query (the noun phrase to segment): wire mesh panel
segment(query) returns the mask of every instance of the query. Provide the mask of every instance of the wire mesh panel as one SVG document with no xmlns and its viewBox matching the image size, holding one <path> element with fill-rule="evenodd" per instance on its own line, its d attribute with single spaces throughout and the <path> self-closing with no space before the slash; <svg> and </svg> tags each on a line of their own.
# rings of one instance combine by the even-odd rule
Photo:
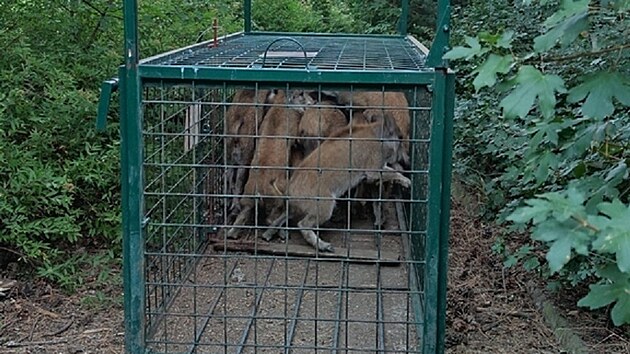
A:
<svg viewBox="0 0 630 354">
<path fill-rule="evenodd" d="M 211 43 L 200 44 L 147 60 L 145 65 L 168 65 L 172 66 L 191 65 L 226 68 L 250 68 L 260 66 L 278 68 L 298 68 L 311 67 L 323 70 L 419 70 L 425 68 L 426 55 L 411 37 L 389 36 L 300 35 L 295 33 L 289 37 L 259 33 L 230 35 L 216 47 Z M 292 41 L 280 40 L 288 38 Z"/>
<path fill-rule="evenodd" d="M 427 295 L 435 282 L 426 282 L 428 258 L 439 252 L 427 243 L 431 137 L 433 130 L 431 107 L 433 99 L 426 86 L 297 86 L 286 83 L 254 83 L 236 86 L 229 82 L 214 83 L 158 81 L 144 84 L 142 94 L 143 127 L 145 310 L 144 336 L 147 348 L 157 353 L 363 353 L 370 352 L 405 353 L 422 352 L 428 315 L 437 305 Z"/>
</svg>

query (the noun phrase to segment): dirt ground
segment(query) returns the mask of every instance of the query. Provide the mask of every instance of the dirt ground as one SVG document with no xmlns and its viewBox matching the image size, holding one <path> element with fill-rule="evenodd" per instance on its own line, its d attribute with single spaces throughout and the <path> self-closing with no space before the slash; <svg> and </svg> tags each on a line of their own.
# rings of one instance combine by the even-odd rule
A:
<svg viewBox="0 0 630 354">
<path fill-rule="evenodd" d="M 542 288 L 540 280 L 516 267 L 508 270 L 503 269 L 501 258 L 490 251 L 498 232 L 496 228 L 475 218 L 474 203 L 455 203 L 452 212 L 446 343 L 446 352 L 454 354 L 465 353 L 561 353 L 566 352 L 538 308 L 531 294 L 531 286 Z M 100 289 L 91 288 L 90 283 L 77 293 L 69 295 L 40 280 L 16 279 L 11 266 L 0 270 L 0 353 L 123 353 L 123 314 L 120 302 L 122 289 L 115 287 Z M 627 328 L 613 329 L 605 313 L 594 313 L 574 308 L 575 298 L 549 295 L 549 299 L 559 306 L 560 312 L 570 323 L 570 327 L 584 342 L 589 353 L 630 353 Z M 11 288 L 2 294 L 2 287 Z"/>
</svg>

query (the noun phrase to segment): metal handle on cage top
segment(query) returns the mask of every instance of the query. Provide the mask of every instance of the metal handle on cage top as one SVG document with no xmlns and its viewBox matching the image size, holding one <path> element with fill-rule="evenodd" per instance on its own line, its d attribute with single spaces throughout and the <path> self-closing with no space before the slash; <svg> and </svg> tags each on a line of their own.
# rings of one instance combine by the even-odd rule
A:
<svg viewBox="0 0 630 354">
<path fill-rule="evenodd" d="M 302 51 L 304 55 L 305 67 L 306 70 L 315 70 L 316 68 L 315 66 L 309 65 L 308 60 L 308 56 L 306 51 L 304 47 L 300 42 L 293 38 L 289 37 L 281 37 L 272 41 L 267 47 L 264 52 L 262 63 L 253 66 L 259 68 L 264 68 L 268 52 L 272 46 L 276 43 L 280 41 L 290 41 L 298 45 Z"/>
</svg>

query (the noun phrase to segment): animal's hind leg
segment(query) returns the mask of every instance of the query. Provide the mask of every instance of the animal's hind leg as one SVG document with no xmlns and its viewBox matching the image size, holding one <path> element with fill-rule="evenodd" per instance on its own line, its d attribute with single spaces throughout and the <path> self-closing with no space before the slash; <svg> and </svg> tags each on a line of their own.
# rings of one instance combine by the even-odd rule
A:
<svg viewBox="0 0 630 354">
<path fill-rule="evenodd" d="M 227 233 L 227 237 L 233 239 L 238 237 L 240 230 L 239 226 L 245 225 L 245 224 L 250 217 L 253 205 L 245 205 L 241 210 L 233 224 L 233 226 L 229 229 Z"/>
<path fill-rule="evenodd" d="M 308 214 L 301 220 L 297 224 L 306 242 L 320 251 L 325 252 L 334 252 L 334 248 L 331 244 L 320 239 L 313 230 L 313 228 L 317 227 L 330 219 L 334 208 L 334 201 L 320 201 L 318 204 L 319 208 L 315 208 L 318 212 Z"/>
<path fill-rule="evenodd" d="M 246 177 L 247 169 L 243 167 L 235 168 L 236 172 L 234 179 L 229 181 L 232 186 L 229 192 L 233 195 L 232 202 L 230 206 L 230 210 L 233 215 L 240 211 L 240 205 L 239 200 L 240 194 L 241 196 L 243 192 L 244 184 Z M 233 171 L 230 175 L 231 178 L 234 173 Z"/>
<path fill-rule="evenodd" d="M 278 208 L 274 210 L 273 216 L 278 216 L 270 220 L 274 220 L 268 224 L 270 228 L 263 233 L 262 238 L 267 241 L 270 241 L 275 233 L 278 231 L 275 227 L 277 227 L 287 221 L 287 215 L 281 211 L 282 208 Z M 283 239 L 286 239 L 287 237 L 285 230 L 280 230 L 280 234 Z M 275 210 L 280 210 L 279 213 Z"/>
</svg>

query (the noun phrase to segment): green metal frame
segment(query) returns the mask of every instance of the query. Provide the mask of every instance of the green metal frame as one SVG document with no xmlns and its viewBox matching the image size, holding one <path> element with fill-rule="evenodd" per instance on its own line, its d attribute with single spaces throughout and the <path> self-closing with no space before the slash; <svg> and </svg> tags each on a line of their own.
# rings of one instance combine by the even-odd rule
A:
<svg viewBox="0 0 630 354">
<path fill-rule="evenodd" d="M 438 6 L 435 37 L 432 43 L 426 63 L 428 67 L 439 68 L 448 68 L 448 61 L 442 59 L 443 55 L 449 50 L 450 26 L 450 15 L 451 7 L 448 0 L 438 0 Z"/>
<path fill-rule="evenodd" d="M 137 0 L 124 0 L 124 22 L 125 44 L 124 49 L 125 65 L 119 69 L 119 76 L 121 80 L 121 149 L 122 173 L 121 177 L 123 218 L 123 276 L 125 323 L 125 346 L 128 353 L 142 353 L 145 349 L 144 331 L 145 327 L 144 322 L 145 297 L 144 290 L 144 244 L 142 239 L 143 219 L 142 209 L 143 201 L 143 172 L 141 167 L 143 163 L 141 105 L 141 82 L 138 68 L 139 58 L 137 16 Z"/>
<path fill-rule="evenodd" d="M 121 136 L 123 232 L 123 259 L 125 346 L 127 352 L 137 354 L 145 352 L 145 290 L 143 227 L 143 178 L 142 119 L 141 90 L 143 82 L 158 80 L 173 80 L 228 81 L 232 83 L 273 82 L 332 85 L 369 84 L 430 85 L 433 90 L 430 160 L 428 222 L 426 253 L 426 265 L 424 272 L 425 304 L 436 304 L 433 308 L 424 308 L 423 353 L 443 353 L 444 347 L 448 235 L 449 228 L 450 188 L 454 101 L 454 74 L 445 69 L 449 63 L 441 58 L 449 44 L 450 7 L 448 0 L 438 0 L 438 18 L 436 32 L 427 60 L 427 66 L 435 69 L 424 71 L 369 72 L 351 71 L 323 72 L 300 70 L 253 69 L 245 70 L 188 66 L 174 67 L 141 64 L 138 43 L 138 0 L 124 0 L 124 65 L 120 67 Z M 99 109 L 97 128 L 104 128 L 109 99 L 115 87 L 115 82 L 103 83 L 103 94 Z M 409 0 L 403 0 L 398 28 L 400 35 L 406 35 L 409 11 Z M 251 9 L 251 0 L 244 0 L 244 32 L 252 34 Z M 434 254 L 428 250 L 440 250 Z"/>
</svg>

